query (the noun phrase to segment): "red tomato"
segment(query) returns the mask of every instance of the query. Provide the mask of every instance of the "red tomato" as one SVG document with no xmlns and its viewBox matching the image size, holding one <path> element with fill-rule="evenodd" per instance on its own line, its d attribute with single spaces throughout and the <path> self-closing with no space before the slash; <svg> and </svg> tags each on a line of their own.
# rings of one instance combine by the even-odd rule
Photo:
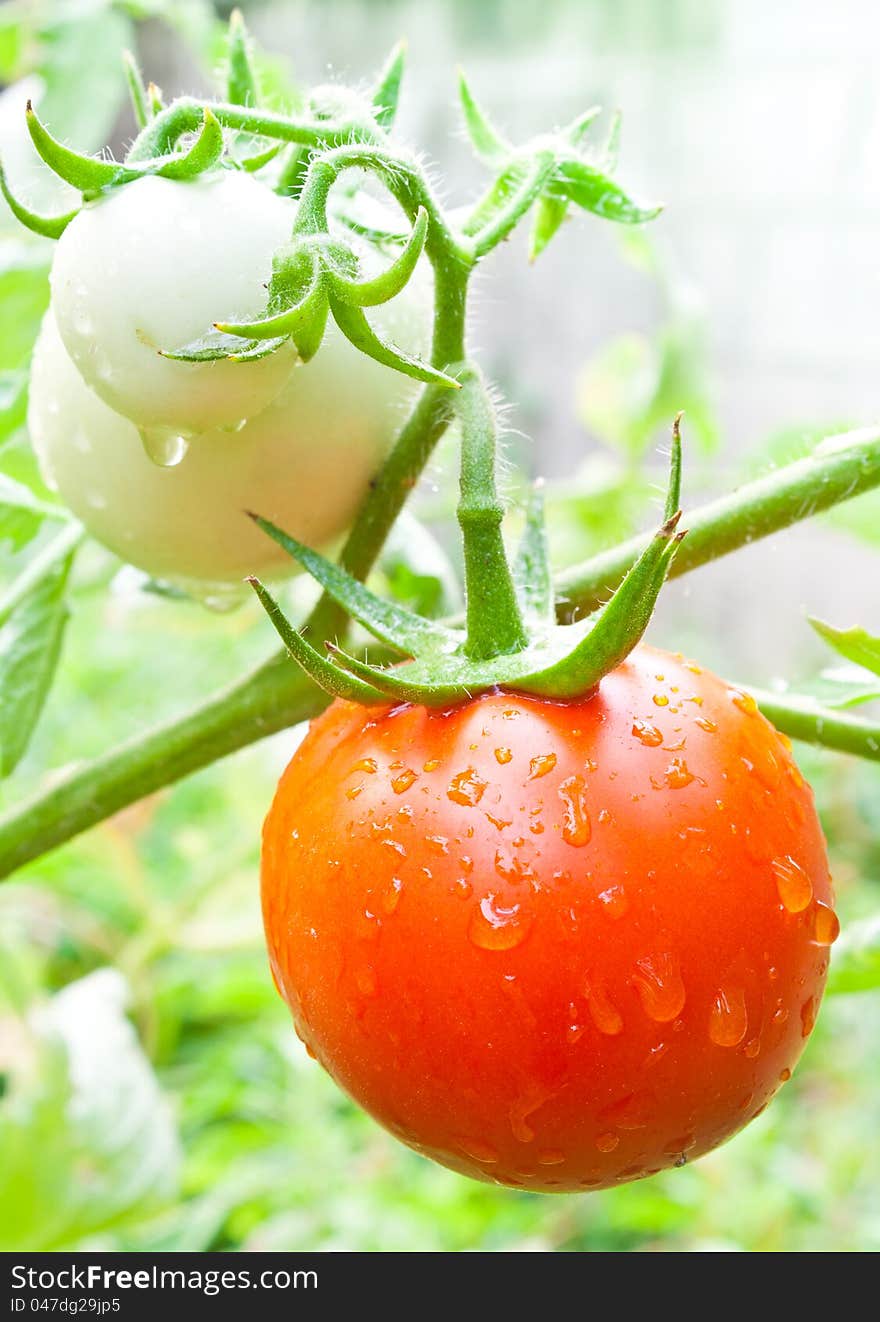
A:
<svg viewBox="0 0 880 1322">
<path fill-rule="evenodd" d="M 343 1089 L 410 1147 L 468 1176 L 539 1190 L 599 1188 L 647 1175 L 710 1151 L 761 1112 L 792 1070 L 812 1029 L 837 928 L 825 845 L 811 796 L 784 740 L 743 693 L 681 658 L 643 647 L 603 681 L 596 696 L 566 704 L 497 692 L 443 712 L 408 705 L 376 710 L 337 701 L 316 721 L 282 778 L 264 830 L 263 906 L 272 970 L 301 1038 Z"/>
</svg>

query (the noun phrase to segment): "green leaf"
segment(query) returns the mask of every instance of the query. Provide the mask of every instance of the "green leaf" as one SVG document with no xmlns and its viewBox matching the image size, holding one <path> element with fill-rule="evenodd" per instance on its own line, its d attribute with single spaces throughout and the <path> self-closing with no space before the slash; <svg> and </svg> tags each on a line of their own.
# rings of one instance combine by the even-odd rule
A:
<svg viewBox="0 0 880 1322">
<path fill-rule="evenodd" d="M 49 302 L 48 267 L 51 252 L 46 245 L 24 236 L 20 239 L 0 240 L 0 374 L 23 368 L 29 360 L 39 326 Z"/>
<path fill-rule="evenodd" d="M 407 53 L 407 43 L 402 40 L 395 45 L 382 69 L 371 97 L 375 118 L 380 127 L 388 132 L 393 126 L 397 112 Z"/>
<path fill-rule="evenodd" d="M 72 984 L 14 1024 L 23 1049 L 13 1064 L 7 1091 L 0 1099 L 0 1249 L 8 1251 L 70 1249 L 86 1238 L 154 1211 L 176 1193 L 182 1156 L 172 1114 L 125 1013 L 128 991 L 120 973 L 104 968 Z"/>
<path fill-rule="evenodd" d="M 850 924 L 834 947 L 827 987 L 828 994 L 843 994 L 880 989 L 880 914 L 867 918 Z"/>
<path fill-rule="evenodd" d="M 513 149 L 494 126 L 474 96 L 463 72 L 459 69 L 459 92 L 466 130 L 472 145 L 478 157 L 489 165 L 497 165 L 508 157 Z"/>
<path fill-rule="evenodd" d="M 580 207 L 606 219 L 625 224 L 641 224 L 655 218 L 663 208 L 659 205 L 644 205 L 637 202 L 606 174 L 583 161 L 572 158 L 559 164 L 551 189 L 554 194 L 566 198 Z"/>
<path fill-rule="evenodd" d="M 60 559 L 47 558 L 45 571 L 24 597 L 17 598 L 15 583 L 0 604 L 0 774 L 3 778 L 12 772 L 25 752 L 50 688 L 59 656 L 67 617 L 66 586 L 75 551 L 70 550 Z"/>
<path fill-rule="evenodd" d="M 32 540 L 45 518 L 66 517 L 62 511 L 38 499 L 28 487 L 0 472 L 0 542 L 8 542 L 14 551 L 19 551 Z"/>
<path fill-rule="evenodd" d="M 25 424 L 27 405 L 28 375 L 25 370 L 0 372 L 0 447 Z M 2 324 L 2 311 L 0 311 L 0 324 Z"/>
<path fill-rule="evenodd" d="M 880 637 L 872 636 L 864 629 L 856 626 L 842 630 L 814 617 L 809 617 L 809 622 L 815 631 L 842 657 L 876 675 L 880 675 Z"/>
</svg>

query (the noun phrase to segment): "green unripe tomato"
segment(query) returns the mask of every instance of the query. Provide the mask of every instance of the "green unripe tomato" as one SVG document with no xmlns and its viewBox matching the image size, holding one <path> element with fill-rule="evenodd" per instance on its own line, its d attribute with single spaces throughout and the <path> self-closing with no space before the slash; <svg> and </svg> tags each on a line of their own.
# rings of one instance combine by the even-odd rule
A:
<svg viewBox="0 0 880 1322">
<path fill-rule="evenodd" d="M 52 306 L 62 341 L 85 382 L 109 406 L 145 429 L 165 429 L 185 436 L 236 424 L 261 412 L 281 391 L 295 363 L 295 352 L 289 344 L 262 360 L 247 363 L 217 362 L 190 364 L 162 358 L 158 350 L 175 350 L 204 334 L 219 319 L 247 320 L 264 313 L 273 255 L 289 239 L 296 212 L 294 202 L 280 197 L 249 175 L 225 169 L 186 183 L 151 176 L 126 184 L 83 208 L 58 241 L 51 276 Z"/>
<path fill-rule="evenodd" d="M 160 467 L 147 458 L 137 426 L 108 407 L 86 384 L 66 352 L 50 310 L 38 338 L 31 370 L 28 428 L 45 477 L 93 536 L 125 560 L 155 577 L 204 585 L 238 583 L 248 572 L 271 578 L 293 571 L 294 564 L 243 512 L 256 510 L 309 545 L 327 548 L 347 530 L 402 418 L 415 383 L 361 355 L 331 326 L 315 359 L 292 372 L 276 400 L 238 431 L 216 429 L 191 438 L 181 461 L 175 467 Z M 381 310 L 386 333 L 396 329 L 402 342 L 423 343 L 427 318 L 424 281 Z"/>
</svg>

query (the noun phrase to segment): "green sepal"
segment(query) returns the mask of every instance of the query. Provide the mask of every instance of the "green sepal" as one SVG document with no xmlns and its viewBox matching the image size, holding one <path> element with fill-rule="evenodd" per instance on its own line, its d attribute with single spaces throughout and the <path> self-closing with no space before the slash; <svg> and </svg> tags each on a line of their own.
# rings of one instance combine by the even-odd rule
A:
<svg viewBox="0 0 880 1322">
<path fill-rule="evenodd" d="M 496 166 L 507 159 L 514 152 L 511 144 L 507 142 L 493 124 L 474 96 L 463 71 L 459 68 L 459 95 L 466 130 L 470 141 L 478 158 L 488 164 Z"/>
<path fill-rule="evenodd" d="M 648 626 L 657 599 L 683 534 L 675 534 L 680 516 L 678 512 L 663 525 L 602 610 L 595 616 L 589 631 L 566 657 L 543 670 L 522 675 L 516 682 L 517 689 L 538 695 L 559 698 L 572 698 L 585 694 L 597 686 L 602 677 L 622 662 L 640 640 Z"/>
<path fill-rule="evenodd" d="M 590 128 L 602 112 L 602 106 L 594 106 L 581 113 L 560 131 L 560 136 L 572 146 L 576 148 L 580 147 Z"/>
<path fill-rule="evenodd" d="M 461 640 L 460 635 L 435 622 L 427 620 L 397 604 L 378 597 L 345 570 L 283 531 L 267 519 L 248 511 L 254 522 L 312 576 L 331 598 L 344 608 L 350 616 L 369 630 L 378 640 L 386 643 L 403 654 L 410 655 L 427 648 L 439 651 L 456 646 Z"/>
<path fill-rule="evenodd" d="M 380 340 L 361 309 L 345 303 L 332 293 L 330 299 L 330 308 L 335 321 L 340 330 L 358 350 L 379 362 L 424 383 L 443 385 L 454 390 L 459 389 L 459 382 L 431 364 L 406 354 Z"/>
<path fill-rule="evenodd" d="M 10 190 L 2 164 L 0 164 L 0 191 L 17 220 L 33 233 L 51 239 L 58 239 L 70 223 L 79 213 L 80 208 L 59 216 L 42 216 L 28 208 L 15 197 Z"/>
<path fill-rule="evenodd" d="M 387 705 L 387 700 L 379 690 L 337 667 L 315 650 L 288 621 L 276 600 L 256 577 L 248 577 L 247 581 L 255 592 L 289 654 L 322 689 L 332 696 L 364 705 Z"/>
<path fill-rule="evenodd" d="M 286 256 L 276 257 L 276 268 L 270 283 L 270 308 L 275 308 L 267 316 L 247 322 L 216 322 L 215 329 L 227 335 L 259 340 L 280 337 L 295 337 L 323 305 L 325 320 L 327 297 L 324 274 L 320 264 L 311 251 L 299 249 L 289 261 Z"/>
<path fill-rule="evenodd" d="M 193 362 L 206 362 L 223 360 L 240 361 L 255 361 L 268 356 L 286 342 L 288 336 L 282 336 L 271 339 L 246 339 L 214 330 L 178 349 L 159 349 L 160 356 L 176 361 Z"/>
<path fill-rule="evenodd" d="M 665 522 L 671 520 L 680 509 L 681 495 L 682 465 L 681 420 L 683 413 L 679 411 L 673 422 L 670 456 L 670 467 L 664 511 Z"/>
<path fill-rule="evenodd" d="M 85 195 L 94 195 L 109 187 L 137 176 L 140 171 L 126 168 L 123 164 L 77 153 L 66 147 L 55 139 L 39 119 L 29 99 L 26 108 L 26 123 L 34 146 L 43 161 L 64 181 Z"/>
<path fill-rule="evenodd" d="M 625 224 L 640 224 L 652 220 L 663 210 L 661 205 L 643 205 L 636 202 L 613 180 L 604 172 L 578 158 L 569 157 L 558 164 L 551 187 L 552 194 L 565 198 L 576 205 L 605 219 Z"/>
<path fill-rule="evenodd" d="M 233 164 L 238 168 L 248 173 L 256 173 L 276 158 L 283 149 L 284 143 L 276 143 L 263 150 L 244 157 L 236 156 L 232 158 Z"/>
<path fill-rule="evenodd" d="M 522 611 L 529 623 L 546 627 L 552 625 L 554 618 L 554 597 L 547 536 L 543 490 L 538 483 L 531 488 L 526 515 L 526 522 L 513 567 L 513 576 Z"/>
<path fill-rule="evenodd" d="M 568 198 L 549 195 L 545 193 L 537 202 L 529 243 L 529 261 L 535 261 L 559 230 L 566 218 L 569 207 Z"/>
<path fill-rule="evenodd" d="M 371 95 L 371 99 L 375 121 L 383 130 L 388 131 L 392 128 L 396 118 L 407 55 L 407 42 L 401 39 L 393 48 L 380 73 Z"/>
<path fill-rule="evenodd" d="M 147 92 L 151 113 L 153 117 L 159 115 L 165 108 L 164 95 L 162 90 L 156 83 L 151 81 L 148 85 Z"/>
<path fill-rule="evenodd" d="M 538 152 L 524 151 L 511 158 L 479 201 L 463 226 L 463 233 L 483 241 L 484 248 L 490 243 L 485 234 L 491 233 L 491 242 L 493 246 L 509 233 L 528 206 L 539 198 L 546 186 L 551 182 L 555 166 L 555 156 L 551 150 L 545 149 Z"/>
<path fill-rule="evenodd" d="M 618 161 L 622 123 L 622 116 L 620 111 L 615 111 L 611 117 L 607 137 L 602 152 L 602 167 L 607 173 L 616 169 Z"/>
<path fill-rule="evenodd" d="M 253 108 L 259 106 L 259 99 L 256 78 L 251 59 L 251 41 L 241 11 L 236 7 L 230 14 L 227 31 L 226 44 L 227 71 L 226 76 L 227 98 L 231 103 Z"/>
<path fill-rule="evenodd" d="M 428 217 L 426 209 L 420 206 L 411 232 L 407 239 L 403 249 L 394 261 L 376 277 L 362 281 L 351 280 L 330 267 L 329 274 L 333 290 L 342 300 L 352 306 L 364 308 L 383 304 L 400 293 L 410 279 L 423 252 L 428 230 Z"/>
<path fill-rule="evenodd" d="M 203 173 L 217 163 L 223 152 L 224 146 L 223 131 L 219 121 L 210 109 L 206 106 L 201 130 L 189 149 L 185 152 L 166 159 L 164 163 L 152 166 L 146 164 L 143 173 L 154 173 L 164 178 L 179 181 L 188 181 Z"/>
<path fill-rule="evenodd" d="M 122 53 L 123 70 L 136 122 L 139 129 L 145 128 L 151 117 L 151 110 L 146 89 L 139 66 L 132 52 L 127 50 Z"/>
</svg>

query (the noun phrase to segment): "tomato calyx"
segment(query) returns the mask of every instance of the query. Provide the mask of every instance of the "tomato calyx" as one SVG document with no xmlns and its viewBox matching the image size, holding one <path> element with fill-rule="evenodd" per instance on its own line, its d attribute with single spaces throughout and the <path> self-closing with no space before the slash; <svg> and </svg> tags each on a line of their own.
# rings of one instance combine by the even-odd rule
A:
<svg viewBox="0 0 880 1322">
<path fill-rule="evenodd" d="M 501 535 L 502 510 L 494 482 L 495 418 L 482 380 L 474 367 L 465 364 L 456 373 L 461 388 L 456 400 L 462 435 L 461 495 L 458 512 L 464 545 L 466 621 L 462 629 L 422 618 L 398 604 L 380 598 L 350 574 L 255 513 L 256 524 L 316 579 L 327 595 L 401 660 L 387 668 L 352 655 L 337 643 L 327 641 L 325 656 L 291 625 L 270 593 L 256 577 L 248 579 L 290 655 L 327 693 L 366 705 L 408 702 L 442 708 L 499 688 L 560 700 L 574 699 L 593 692 L 603 677 L 622 662 L 643 635 L 683 534 L 678 530 L 681 471 L 680 418 L 673 425 L 670 473 L 663 522 L 608 602 L 590 618 L 567 625 L 557 624 L 540 487 L 533 489 L 524 532 L 513 566 L 509 565 Z"/>
</svg>

